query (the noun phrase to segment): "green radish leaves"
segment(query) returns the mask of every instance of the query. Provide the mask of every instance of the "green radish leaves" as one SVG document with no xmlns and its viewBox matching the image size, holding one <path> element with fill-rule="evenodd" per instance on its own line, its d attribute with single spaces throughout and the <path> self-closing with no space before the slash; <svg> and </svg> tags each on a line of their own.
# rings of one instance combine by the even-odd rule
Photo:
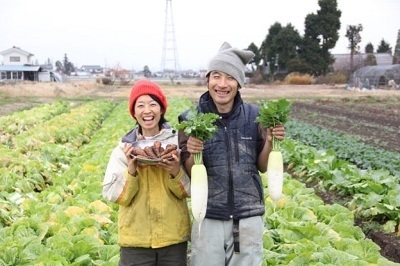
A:
<svg viewBox="0 0 400 266">
<path fill-rule="evenodd" d="M 289 115 L 291 110 L 290 111 L 291 102 L 283 98 L 276 101 L 269 101 L 269 102 L 262 100 L 260 107 L 259 115 L 254 122 L 260 122 L 263 127 L 274 127 L 280 124 L 285 124 L 288 120 Z"/>
<path fill-rule="evenodd" d="M 291 102 L 283 98 L 282 98 L 277 101 L 269 101 L 269 102 L 262 100 L 260 107 L 259 114 L 255 121 L 260 123 L 265 128 L 275 127 L 277 125 L 282 125 L 287 122 L 289 118 Z M 272 139 L 272 150 L 279 150 L 280 148 L 279 140 L 274 137 Z"/>
<path fill-rule="evenodd" d="M 183 121 L 176 126 L 176 130 L 183 130 L 186 135 L 189 136 L 195 137 L 201 140 L 207 140 L 212 138 L 214 134 L 218 129 L 215 123 L 218 119 L 220 119 L 219 115 L 212 113 L 199 113 L 195 107 L 191 107 L 187 116 L 187 120 Z"/>
</svg>

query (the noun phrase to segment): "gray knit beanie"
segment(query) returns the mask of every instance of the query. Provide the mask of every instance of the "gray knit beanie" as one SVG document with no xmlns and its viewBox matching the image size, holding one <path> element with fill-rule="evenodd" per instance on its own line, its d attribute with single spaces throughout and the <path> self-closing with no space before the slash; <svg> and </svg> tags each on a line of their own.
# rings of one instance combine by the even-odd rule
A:
<svg viewBox="0 0 400 266">
<path fill-rule="evenodd" d="M 206 76 L 208 76 L 211 71 L 220 71 L 225 73 L 235 78 L 239 84 L 240 88 L 244 86 L 245 76 L 245 72 L 244 74 L 246 64 L 250 62 L 250 60 L 254 57 L 254 53 L 248 50 L 240 50 L 236 48 L 232 48 L 231 44 L 224 42 L 218 52 L 212 59 L 209 64 L 208 70 Z"/>
</svg>

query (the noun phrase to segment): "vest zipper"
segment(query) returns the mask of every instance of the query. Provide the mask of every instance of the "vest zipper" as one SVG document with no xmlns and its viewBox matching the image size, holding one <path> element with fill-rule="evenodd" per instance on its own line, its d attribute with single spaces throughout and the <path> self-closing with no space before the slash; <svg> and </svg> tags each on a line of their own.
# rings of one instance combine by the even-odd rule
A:
<svg viewBox="0 0 400 266">
<path fill-rule="evenodd" d="M 224 126 L 226 141 L 227 148 L 228 152 L 228 179 L 229 184 L 228 195 L 229 217 L 231 220 L 234 216 L 233 211 L 233 197 L 234 199 L 233 190 L 233 177 L 232 172 L 231 161 L 229 158 L 231 158 L 232 154 L 231 149 L 231 143 L 229 140 L 229 133 L 227 129 L 227 126 Z"/>
</svg>

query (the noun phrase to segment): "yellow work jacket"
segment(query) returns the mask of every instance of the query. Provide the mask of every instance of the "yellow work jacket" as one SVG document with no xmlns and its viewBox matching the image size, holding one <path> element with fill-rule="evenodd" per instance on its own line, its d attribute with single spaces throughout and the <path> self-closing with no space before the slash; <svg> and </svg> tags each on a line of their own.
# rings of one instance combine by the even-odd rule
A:
<svg viewBox="0 0 400 266">
<path fill-rule="evenodd" d="M 120 207 L 118 222 L 118 245 L 125 247 L 130 247 L 159 248 L 183 242 L 188 241 L 190 237 L 190 221 L 188 208 L 186 199 L 187 195 L 180 181 L 185 175 L 183 170 L 173 179 L 168 172 L 161 168 L 151 165 L 139 165 L 136 176 L 129 175 L 127 171 L 125 175 L 127 179 L 122 193 L 116 202 Z"/>
<path fill-rule="evenodd" d="M 165 170 L 155 165 L 146 165 L 138 164 L 137 172 L 135 176 L 130 175 L 127 170 L 127 161 L 126 156 L 123 151 L 124 144 L 122 141 L 112 152 L 106 171 L 103 183 L 103 195 L 105 199 L 120 205 L 118 221 L 118 244 L 123 247 L 128 247 L 159 248 L 188 241 L 190 237 L 190 221 L 188 208 L 186 198 L 190 196 L 190 180 L 188 176 L 182 168 L 177 176 L 174 178 Z M 165 129 L 153 138 L 163 140 L 167 138 L 172 143 L 177 143 L 177 136 L 169 129 Z M 135 131 L 129 133 L 135 135 Z"/>
</svg>

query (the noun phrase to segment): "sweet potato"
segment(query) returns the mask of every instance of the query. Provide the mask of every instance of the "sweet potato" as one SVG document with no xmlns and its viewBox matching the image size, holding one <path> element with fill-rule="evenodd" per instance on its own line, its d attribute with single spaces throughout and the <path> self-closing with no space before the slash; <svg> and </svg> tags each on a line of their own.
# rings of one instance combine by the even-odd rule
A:
<svg viewBox="0 0 400 266">
<path fill-rule="evenodd" d="M 147 159 L 167 159 L 172 157 L 172 154 L 178 154 L 177 151 L 177 145 L 173 144 L 168 144 L 164 149 L 162 146 L 162 142 L 160 141 L 155 141 L 153 145 L 151 146 L 147 146 L 143 148 L 138 147 L 134 147 L 132 153 L 133 156 L 137 156 L 138 158 Z"/>
<path fill-rule="evenodd" d="M 176 149 L 173 150 L 168 153 L 163 154 L 161 157 L 161 159 L 167 159 L 172 158 L 172 155 L 178 155 L 178 153 Z"/>
<path fill-rule="evenodd" d="M 164 155 L 169 153 L 177 149 L 177 145 L 175 144 L 168 144 L 165 149 L 161 154 L 161 158 L 163 158 Z"/>
<path fill-rule="evenodd" d="M 144 150 L 147 155 L 149 159 L 153 159 L 157 158 L 157 157 L 153 150 L 152 146 L 148 146 L 144 148 Z"/>
<path fill-rule="evenodd" d="M 144 150 L 139 147 L 133 147 L 132 155 L 137 156 L 141 155 L 142 156 L 146 156 L 147 158 L 147 155 Z"/>
<path fill-rule="evenodd" d="M 157 158 L 161 157 L 161 151 L 162 143 L 159 141 L 155 141 L 153 146 L 152 147 L 153 151 L 155 154 Z"/>
</svg>

